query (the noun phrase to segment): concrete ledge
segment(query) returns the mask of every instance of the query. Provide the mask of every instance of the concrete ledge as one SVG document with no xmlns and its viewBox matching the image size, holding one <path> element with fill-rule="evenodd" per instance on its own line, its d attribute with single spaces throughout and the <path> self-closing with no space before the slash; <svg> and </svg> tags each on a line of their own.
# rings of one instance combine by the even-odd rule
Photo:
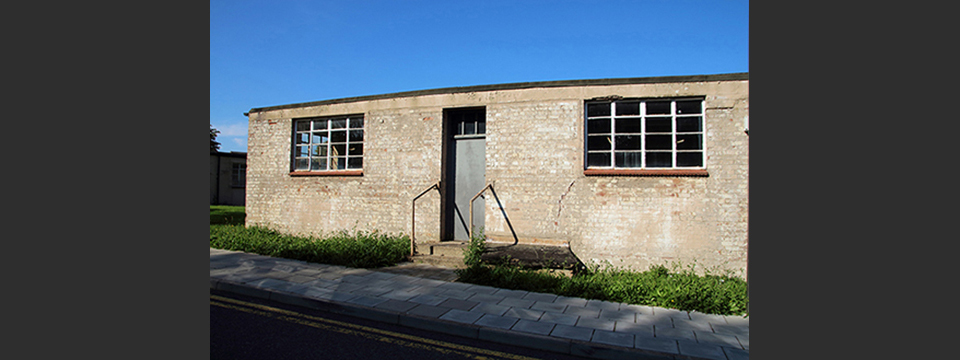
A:
<svg viewBox="0 0 960 360">
<path fill-rule="evenodd" d="M 217 285 L 216 289 L 219 290 L 230 292 L 242 295 L 254 297 L 269 300 L 270 296 L 270 292 L 265 290 L 225 280 L 220 280 Z"/>
<path fill-rule="evenodd" d="M 443 320 L 423 318 L 418 316 L 402 315 L 399 318 L 399 325 L 401 325 L 424 330 L 444 333 L 452 335 L 475 339 L 479 337 L 478 332 L 480 327 L 472 325 L 445 321 Z"/>
<path fill-rule="evenodd" d="M 479 330 L 479 339 L 498 343 L 508 345 L 561 353 L 566 354 L 570 354 L 570 341 L 552 337 L 533 334 L 519 334 L 515 331 L 511 332 L 490 328 L 481 327 Z"/>
<path fill-rule="evenodd" d="M 573 355 L 601 359 L 616 360 L 641 358 L 646 359 L 656 359 L 671 360 L 675 359 L 675 355 L 647 351 L 618 348 L 592 343 L 586 343 L 578 341 L 571 341 L 570 348 L 570 354 Z"/>
</svg>

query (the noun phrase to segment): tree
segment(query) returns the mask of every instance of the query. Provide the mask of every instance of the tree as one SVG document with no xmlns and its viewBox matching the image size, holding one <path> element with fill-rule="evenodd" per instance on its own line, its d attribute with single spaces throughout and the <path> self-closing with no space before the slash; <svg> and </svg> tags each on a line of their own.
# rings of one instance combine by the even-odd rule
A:
<svg viewBox="0 0 960 360">
<path fill-rule="evenodd" d="M 211 123 L 210 125 L 210 150 L 211 152 L 215 152 L 219 151 L 220 145 L 220 143 L 216 141 L 216 137 L 221 132 L 213 127 Z"/>
</svg>

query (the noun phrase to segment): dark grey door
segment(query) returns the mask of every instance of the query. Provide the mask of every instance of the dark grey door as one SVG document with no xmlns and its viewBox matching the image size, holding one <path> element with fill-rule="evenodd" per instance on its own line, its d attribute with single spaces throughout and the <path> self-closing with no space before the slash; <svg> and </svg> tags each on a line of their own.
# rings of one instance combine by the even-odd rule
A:
<svg viewBox="0 0 960 360">
<path fill-rule="evenodd" d="M 481 109 L 465 109 L 449 110 L 447 114 L 448 127 L 447 173 L 445 185 L 446 189 L 444 217 L 446 239 L 461 240 L 469 240 L 470 212 L 470 201 L 485 185 L 485 110 Z M 475 231 L 484 227 L 484 198 L 480 197 L 474 201 L 473 222 Z"/>
</svg>

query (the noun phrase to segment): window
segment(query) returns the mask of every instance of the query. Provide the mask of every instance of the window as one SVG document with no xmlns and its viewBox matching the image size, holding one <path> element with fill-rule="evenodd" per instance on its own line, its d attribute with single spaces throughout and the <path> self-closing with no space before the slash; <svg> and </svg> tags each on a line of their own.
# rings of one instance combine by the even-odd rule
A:
<svg viewBox="0 0 960 360">
<path fill-rule="evenodd" d="M 245 187 L 245 175 L 246 167 L 244 163 L 232 163 L 231 180 L 231 186 L 236 187 Z"/>
<path fill-rule="evenodd" d="M 703 99 L 626 99 L 614 101 L 586 102 L 586 167 L 590 169 L 704 169 L 704 152 Z"/>
<path fill-rule="evenodd" d="M 362 170 L 363 162 L 364 119 L 363 115 L 350 115 L 344 116 L 298 119 L 294 121 L 295 131 L 293 149 L 294 171 L 299 172 L 356 170 Z"/>
<path fill-rule="evenodd" d="M 483 109 L 478 110 L 463 110 L 451 111 L 449 115 L 454 127 L 454 136 L 459 138 L 464 137 L 474 137 L 483 136 L 485 133 L 485 113 Z"/>
</svg>

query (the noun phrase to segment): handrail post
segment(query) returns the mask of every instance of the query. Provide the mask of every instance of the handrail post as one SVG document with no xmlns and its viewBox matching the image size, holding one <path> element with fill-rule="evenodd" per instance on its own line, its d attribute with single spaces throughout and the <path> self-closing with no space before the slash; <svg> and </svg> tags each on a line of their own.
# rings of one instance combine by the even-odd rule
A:
<svg viewBox="0 0 960 360">
<path fill-rule="evenodd" d="M 471 198 L 469 205 L 469 212 L 470 222 L 469 237 L 472 241 L 474 234 L 474 229 L 473 204 L 476 199 L 484 192 L 488 189 L 492 187 L 493 183 L 489 183 L 481 190 L 476 195 Z"/>
<path fill-rule="evenodd" d="M 410 257 L 414 256 L 414 245 L 416 237 L 415 236 L 415 204 L 416 200 L 425 194 L 432 189 L 436 189 L 440 192 L 440 181 L 438 181 L 423 191 L 412 200 L 411 225 Z"/>
</svg>

